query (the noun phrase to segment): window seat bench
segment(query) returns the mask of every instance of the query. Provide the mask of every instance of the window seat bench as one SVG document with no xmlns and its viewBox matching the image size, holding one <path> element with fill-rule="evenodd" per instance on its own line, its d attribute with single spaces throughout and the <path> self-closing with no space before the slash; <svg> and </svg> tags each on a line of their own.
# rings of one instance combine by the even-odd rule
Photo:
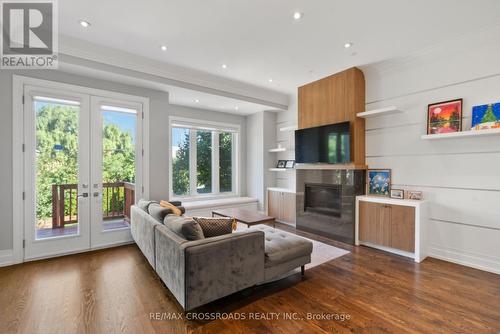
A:
<svg viewBox="0 0 500 334">
<path fill-rule="evenodd" d="M 186 201 L 182 203 L 184 208 L 186 209 L 186 215 L 191 216 L 197 216 L 210 217 L 213 210 L 221 209 L 234 208 L 238 208 L 258 211 L 258 200 L 254 198 L 248 197 L 229 197 L 227 198 L 221 198 L 206 200 L 194 201 L 188 202 Z"/>
</svg>

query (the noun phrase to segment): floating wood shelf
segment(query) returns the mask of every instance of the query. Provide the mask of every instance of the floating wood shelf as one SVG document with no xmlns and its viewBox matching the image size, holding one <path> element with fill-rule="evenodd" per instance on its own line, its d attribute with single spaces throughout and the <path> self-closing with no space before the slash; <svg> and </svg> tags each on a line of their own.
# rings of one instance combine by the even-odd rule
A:
<svg viewBox="0 0 500 334">
<path fill-rule="evenodd" d="M 371 118 L 375 117 L 384 116 L 397 113 L 401 113 L 403 111 L 399 110 L 396 106 L 391 106 L 384 108 L 378 109 L 357 113 L 357 117 L 364 118 Z"/>
<path fill-rule="evenodd" d="M 273 153 L 276 152 L 283 152 L 287 151 L 287 149 L 282 147 L 277 148 L 269 149 L 269 152 Z"/>
<path fill-rule="evenodd" d="M 487 136 L 500 135 L 500 129 L 488 129 L 484 130 L 472 130 L 452 133 L 438 134 L 422 135 L 421 138 L 423 140 L 435 140 L 446 139 L 466 137 L 474 137 Z"/>
<path fill-rule="evenodd" d="M 298 125 L 296 123 L 295 125 L 284 127 L 282 127 L 278 130 L 282 132 L 289 131 L 294 131 L 298 129 Z"/>
</svg>

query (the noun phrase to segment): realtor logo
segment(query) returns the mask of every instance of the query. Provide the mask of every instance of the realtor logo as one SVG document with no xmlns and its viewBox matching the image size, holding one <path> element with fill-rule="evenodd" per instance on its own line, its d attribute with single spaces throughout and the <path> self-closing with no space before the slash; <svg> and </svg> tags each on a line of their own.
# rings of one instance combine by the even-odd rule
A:
<svg viewBox="0 0 500 334">
<path fill-rule="evenodd" d="M 2 32 L 0 69 L 38 69 L 42 68 L 49 69 L 57 68 L 58 64 L 57 50 L 58 48 L 57 21 L 58 17 L 57 12 L 56 0 L 47 0 L 41 1 L 37 0 L 25 1 L 2 1 L 1 6 Z"/>
</svg>

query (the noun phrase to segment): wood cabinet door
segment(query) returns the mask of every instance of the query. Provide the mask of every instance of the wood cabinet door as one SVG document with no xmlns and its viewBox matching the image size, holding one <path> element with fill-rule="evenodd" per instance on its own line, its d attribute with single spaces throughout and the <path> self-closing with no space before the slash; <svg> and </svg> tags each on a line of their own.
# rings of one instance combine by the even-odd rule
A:
<svg viewBox="0 0 500 334">
<path fill-rule="evenodd" d="M 282 211 L 282 207 L 281 203 L 282 201 L 281 196 L 281 192 L 273 191 L 268 191 L 268 215 L 274 217 L 275 219 L 280 220 L 282 215 L 281 213 Z"/>
<path fill-rule="evenodd" d="M 391 213 L 390 208 L 383 204 L 359 201 L 359 240 L 379 245 L 388 246 L 390 245 L 390 217 Z"/>
<path fill-rule="evenodd" d="M 375 243 L 376 239 L 376 228 L 380 223 L 380 204 L 374 203 L 359 201 L 359 240 L 367 242 Z"/>
<path fill-rule="evenodd" d="M 390 247 L 410 252 L 415 252 L 415 208 L 403 206 L 391 205 L 391 228 Z"/>
<path fill-rule="evenodd" d="M 282 213 L 281 220 L 285 222 L 293 224 L 294 222 L 295 224 L 296 210 L 296 197 L 294 193 L 290 193 L 284 192 L 282 194 Z"/>
</svg>

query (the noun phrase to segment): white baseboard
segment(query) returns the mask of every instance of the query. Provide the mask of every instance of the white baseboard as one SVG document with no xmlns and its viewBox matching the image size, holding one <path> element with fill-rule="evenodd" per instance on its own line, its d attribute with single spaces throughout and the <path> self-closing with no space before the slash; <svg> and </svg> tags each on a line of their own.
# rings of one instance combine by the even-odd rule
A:
<svg viewBox="0 0 500 334">
<path fill-rule="evenodd" d="M 428 245 L 428 256 L 442 260 L 466 266 L 485 271 L 491 272 L 496 274 L 500 274 L 500 259 L 489 256 L 479 255 L 451 249 L 447 249 L 433 245 L 433 246 Z"/>
<path fill-rule="evenodd" d="M 0 250 L 0 267 L 7 266 L 14 264 L 13 261 L 13 250 L 11 249 L 7 249 L 9 250 Z"/>
</svg>

